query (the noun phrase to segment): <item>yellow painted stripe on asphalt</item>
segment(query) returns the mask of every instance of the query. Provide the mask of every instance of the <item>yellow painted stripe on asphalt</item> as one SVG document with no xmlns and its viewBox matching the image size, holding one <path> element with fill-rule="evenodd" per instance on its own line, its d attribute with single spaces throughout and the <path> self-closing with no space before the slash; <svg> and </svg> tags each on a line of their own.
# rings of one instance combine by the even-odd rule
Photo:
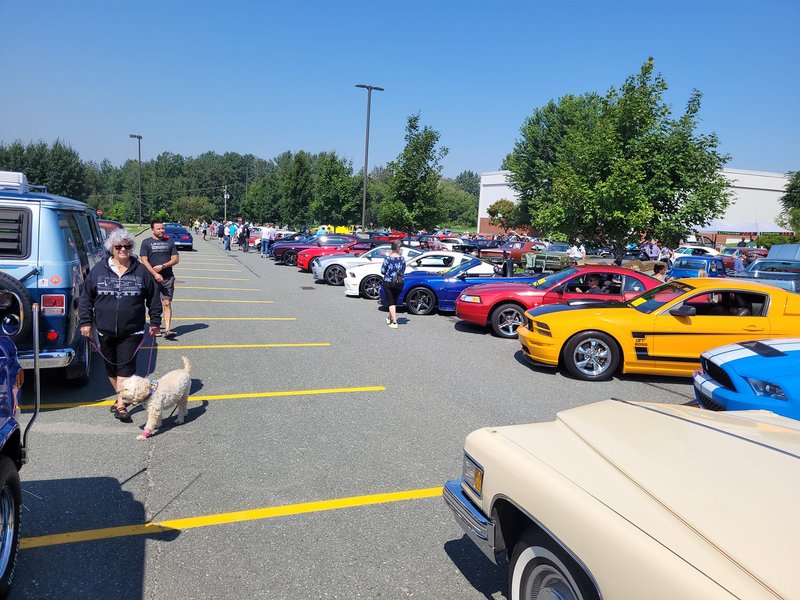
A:
<svg viewBox="0 0 800 600">
<path fill-rule="evenodd" d="M 186 289 L 209 290 L 219 290 L 242 291 L 261 291 L 260 288 L 240 288 L 218 287 L 192 286 L 177 285 L 175 289 Z"/>
<path fill-rule="evenodd" d="M 185 271 L 200 271 L 207 272 L 211 269 L 194 268 L 190 268 L 182 267 L 178 266 L 173 268 L 176 270 Z M 214 269 L 214 273 L 223 272 L 241 272 L 241 269 Z"/>
<path fill-rule="evenodd" d="M 249 278 L 218 277 L 208 276 L 188 276 L 182 275 L 178 277 L 181 279 L 201 279 L 206 280 L 229 281 L 249 281 Z"/>
<path fill-rule="evenodd" d="M 106 539 L 153 534 L 170 531 L 181 531 L 195 528 L 206 527 L 251 521 L 364 506 L 438 497 L 443 492 L 441 487 L 419 489 L 308 502 L 295 504 L 246 510 L 132 525 L 87 530 L 23 538 L 20 541 L 20 549 L 27 549 Z"/>
<path fill-rule="evenodd" d="M 385 386 L 366 386 L 362 387 L 338 388 L 299 390 L 276 391 L 219 395 L 190 396 L 189 401 L 217 401 L 235 399 L 241 399 L 294 396 L 371 392 L 385 391 Z M 112 400 L 94 402 L 60 403 L 41 404 L 40 408 L 44 410 L 86 407 L 95 407 L 110 406 L 116 402 Z M 32 410 L 34 405 L 19 405 L 23 410 Z"/>
<path fill-rule="evenodd" d="M 268 343 L 264 344 L 230 344 L 208 345 L 163 345 L 142 347 L 142 349 L 147 350 L 153 349 L 164 350 L 197 349 L 222 349 L 245 348 L 277 348 L 300 347 L 328 347 L 331 343 Z"/>
<path fill-rule="evenodd" d="M 294 321 L 298 318 L 292 317 L 194 317 L 190 318 L 186 317 L 172 317 L 170 321 L 198 321 L 202 322 L 209 321 Z"/>
<path fill-rule="evenodd" d="M 171 302 L 192 302 L 215 303 L 268 303 L 270 304 L 274 302 L 270 300 L 225 300 L 219 299 L 213 300 L 197 299 L 173 298 Z"/>
</svg>

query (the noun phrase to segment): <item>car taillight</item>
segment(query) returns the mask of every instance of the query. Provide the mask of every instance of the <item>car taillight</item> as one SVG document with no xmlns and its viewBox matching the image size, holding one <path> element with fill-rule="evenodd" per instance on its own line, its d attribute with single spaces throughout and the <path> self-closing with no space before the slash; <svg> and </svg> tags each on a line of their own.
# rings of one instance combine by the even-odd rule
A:
<svg viewBox="0 0 800 600">
<path fill-rule="evenodd" d="M 43 294 L 41 297 L 41 306 L 42 308 L 41 313 L 44 315 L 65 315 L 66 297 L 62 294 Z"/>
</svg>

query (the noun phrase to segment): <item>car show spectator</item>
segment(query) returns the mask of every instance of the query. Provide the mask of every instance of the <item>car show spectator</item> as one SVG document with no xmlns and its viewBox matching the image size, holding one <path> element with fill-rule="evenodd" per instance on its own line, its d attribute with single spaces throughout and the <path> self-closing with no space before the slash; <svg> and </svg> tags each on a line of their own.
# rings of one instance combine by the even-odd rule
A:
<svg viewBox="0 0 800 600">
<path fill-rule="evenodd" d="M 159 287 L 163 309 L 165 329 L 164 337 L 168 339 L 175 339 L 176 333 L 171 329 L 172 301 L 174 295 L 175 279 L 172 267 L 180 262 L 177 248 L 173 240 L 165 237 L 164 222 L 156 220 L 151 223 L 152 236 L 142 241 L 140 248 L 140 261 L 152 275 Z"/>
<path fill-rule="evenodd" d="M 737 247 L 743 248 L 747 246 L 747 243 L 744 236 L 742 236 L 740 241 L 737 243 Z"/>
<path fill-rule="evenodd" d="M 159 335 L 163 308 L 159 296 L 159 287 L 149 269 L 132 255 L 135 242 L 133 235 L 125 229 L 115 229 L 106 239 L 105 246 L 110 253 L 109 258 L 96 264 L 89 273 L 83 286 L 78 306 L 80 333 L 91 340 L 93 326 L 97 330 L 101 352 L 104 359 L 106 372 L 113 390 L 118 391 L 125 380 L 135 374 L 136 354 L 144 339 L 145 331 L 154 336 Z M 126 423 L 132 422 L 124 403 L 117 395 L 113 410 L 116 418 Z M 149 327 L 146 326 L 146 307 L 149 314 Z"/>
<path fill-rule="evenodd" d="M 394 240 L 391 244 L 391 252 L 384 261 L 381 267 L 381 274 L 383 278 L 383 288 L 389 313 L 389 317 L 386 318 L 387 325 L 391 328 L 398 328 L 396 309 L 397 297 L 403 288 L 404 282 L 404 275 L 406 267 L 406 259 L 400 254 L 401 240 Z"/>
<path fill-rule="evenodd" d="M 665 281 L 665 276 L 667 268 L 664 264 L 656 264 L 653 268 L 653 277 L 663 282 Z"/>
</svg>

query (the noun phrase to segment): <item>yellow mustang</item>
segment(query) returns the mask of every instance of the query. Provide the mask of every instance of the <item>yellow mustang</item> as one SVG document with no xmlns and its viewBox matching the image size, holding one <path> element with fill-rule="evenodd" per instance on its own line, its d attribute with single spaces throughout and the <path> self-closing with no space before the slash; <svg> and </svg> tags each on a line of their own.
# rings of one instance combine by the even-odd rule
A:
<svg viewBox="0 0 800 600">
<path fill-rule="evenodd" d="M 525 356 L 537 364 L 556 367 L 560 364 L 573 376 L 587 381 L 609 379 L 620 366 L 623 372 L 689 377 L 699 366 L 701 352 L 726 344 L 753 342 L 758 339 L 797 336 L 800 331 L 800 295 L 751 281 L 722 278 L 672 280 L 629 301 L 587 305 L 558 304 L 539 307 L 526 312 L 524 324 L 517 331 Z"/>
</svg>

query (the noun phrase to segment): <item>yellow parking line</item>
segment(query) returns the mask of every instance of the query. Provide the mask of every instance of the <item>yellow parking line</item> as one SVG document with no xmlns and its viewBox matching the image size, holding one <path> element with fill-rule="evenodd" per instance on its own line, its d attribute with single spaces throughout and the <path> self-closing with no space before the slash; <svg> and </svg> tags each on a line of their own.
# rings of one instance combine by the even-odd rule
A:
<svg viewBox="0 0 800 600">
<path fill-rule="evenodd" d="M 274 302 L 270 300 L 224 300 L 218 299 L 214 300 L 194 299 L 185 299 L 179 298 L 177 299 L 173 298 L 172 302 L 192 302 L 215 303 L 268 303 L 270 304 Z"/>
<path fill-rule="evenodd" d="M 173 268 L 176 270 L 183 271 L 200 271 L 207 272 L 211 269 L 203 268 L 189 268 L 177 266 Z M 241 269 L 214 269 L 214 272 L 241 272 Z"/>
<path fill-rule="evenodd" d="M 331 343 L 268 343 L 264 344 L 230 344 L 208 345 L 163 345 L 143 347 L 142 349 L 147 350 L 153 349 L 164 350 L 195 349 L 221 349 L 244 348 L 273 348 L 296 347 L 328 347 Z"/>
<path fill-rule="evenodd" d="M 336 388 L 322 389 L 278 391 L 230 394 L 224 395 L 190 396 L 189 401 L 217 401 L 235 399 L 241 399 L 295 396 L 369 392 L 385 391 L 385 386 L 366 386 L 364 387 Z M 94 402 L 63 403 L 45 403 L 39 407 L 44 410 L 86 407 L 95 407 L 110 406 L 116 402 L 112 400 Z M 19 405 L 21 409 L 32 410 L 34 405 Z"/>
<path fill-rule="evenodd" d="M 199 321 L 203 322 L 208 321 L 294 321 L 298 318 L 292 317 L 193 317 L 189 318 L 185 317 L 172 317 L 171 321 Z"/>
<path fill-rule="evenodd" d="M 178 277 L 181 279 L 202 279 L 206 280 L 229 281 L 249 281 L 249 278 L 218 277 L 208 276 L 187 276 L 183 275 Z"/>
<path fill-rule="evenodd" d="M 260 288 L 241 288 L 219 287 L 191 286 L 177 285 L 176 288 L 179 289 L 187 289 L 210 290 L 220 290 L 243 291 L 261 291 Z"/>
<path fill-rule="evenodd" d="M 169 531 L 181 531 L 191 529 L 287 516 L 372 505 L 438 497 L 442 492 L 442 487 L 432 487 L 395 492 L 383 493 L 317 501 L 216 514 L 132 525 L 87 530 L 23 538 L 20 541 L 20 549 L 27 549 L 123 537 L 153 534 Z"/>
</svg>

